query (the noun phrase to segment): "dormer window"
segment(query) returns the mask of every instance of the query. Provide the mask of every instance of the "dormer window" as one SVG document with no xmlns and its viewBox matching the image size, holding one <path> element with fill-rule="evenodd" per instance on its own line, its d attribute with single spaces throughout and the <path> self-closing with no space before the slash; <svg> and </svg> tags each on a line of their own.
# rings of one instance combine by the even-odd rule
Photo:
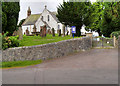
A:
<svg viewBox="0 0 120 86">
<path fill-rule="evenodd" d="M 43 20 L 43 15 L 41 19 Z"/>
<path fill-rule="evenodd" d="M 48 14 L 48 21 L 50 21 L 50 18 Z"/>
</svg>

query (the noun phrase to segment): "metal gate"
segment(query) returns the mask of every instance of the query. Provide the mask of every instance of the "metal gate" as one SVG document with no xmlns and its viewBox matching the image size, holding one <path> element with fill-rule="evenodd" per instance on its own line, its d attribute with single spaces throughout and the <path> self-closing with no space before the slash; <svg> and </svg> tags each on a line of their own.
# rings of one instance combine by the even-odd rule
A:
<svg viewBox="0 0 120 86">
<path fill-rule="evenodd" d="M 112 47 L 114 46 L 113 39 L 114 38 L 109 38 L 99 37 L 93 37 L 92 40 L 92 46 L 94 47 L 98 47 L 100 48 L 109 47 L 107 48 Z"/>
</svg>

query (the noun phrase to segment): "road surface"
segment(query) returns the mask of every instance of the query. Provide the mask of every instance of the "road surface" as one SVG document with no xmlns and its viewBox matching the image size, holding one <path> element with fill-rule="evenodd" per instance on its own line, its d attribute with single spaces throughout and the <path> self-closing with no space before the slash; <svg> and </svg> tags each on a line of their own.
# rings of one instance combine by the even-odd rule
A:
<svg viewBox="0 0 120 86">
<path fill-rule="evenodd" d="M 118 82 L 118 49 L 90 49 L 92 50 L 84 51 L 83 51 L 66 56 L 60 58 L 49 60 L 37 65 L 21 68 L 7 69 L 3 69 L 2 72 L 3 79 L 2 82 L 4 84 L 117 84 Z"/>
</svg>

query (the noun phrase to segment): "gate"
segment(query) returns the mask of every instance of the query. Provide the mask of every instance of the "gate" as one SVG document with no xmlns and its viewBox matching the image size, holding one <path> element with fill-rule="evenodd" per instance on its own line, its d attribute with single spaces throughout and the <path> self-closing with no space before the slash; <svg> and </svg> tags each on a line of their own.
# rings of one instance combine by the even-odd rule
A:
<svg viewBox="0 0 120 86">
<path fill-rule="evenodd" d="M 92 40 L 92 46 L 95 47 L 102 48 L 107 47 L 110 48 L 108 47 L 113 47 L 114 45 L 113 38 L 109 38 L 99 37 L 93 37 Z"/>
</svg>

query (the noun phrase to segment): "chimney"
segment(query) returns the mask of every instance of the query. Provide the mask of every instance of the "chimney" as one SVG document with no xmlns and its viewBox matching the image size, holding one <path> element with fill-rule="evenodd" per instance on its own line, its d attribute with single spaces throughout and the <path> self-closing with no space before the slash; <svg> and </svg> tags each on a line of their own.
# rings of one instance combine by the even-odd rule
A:
<svg viewBox="0 0 120 86">
<path fill-rule="evenodd" d="M 45 9 L 47 9 L 47 5 L 45 5 Z"/>
<path fill-rule="evenodd" d="M 29 6 L 27 12 L 27 17 L 31 15 L 31 10 Z"/>
</svg>

